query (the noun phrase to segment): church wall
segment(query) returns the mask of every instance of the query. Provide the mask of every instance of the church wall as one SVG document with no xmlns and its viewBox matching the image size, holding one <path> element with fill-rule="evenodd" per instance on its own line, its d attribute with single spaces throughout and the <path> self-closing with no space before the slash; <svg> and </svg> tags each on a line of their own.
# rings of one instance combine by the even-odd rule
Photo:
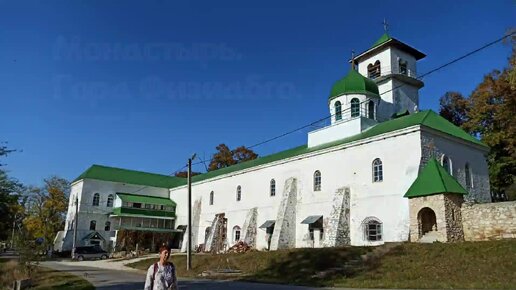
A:
<svg viewBox="0 0 516 290">
<path fill-rule="evenodd" d="M 327 224 L 328 219 L 333 207 L 333 198 L 336 191 L 349 186 L 351 194 L 351 244 L 356 245 L 370 244 L 364 241 L 362 223 L 367 216 L 375 216 L 384 223 L 384 241 L 403 241 L 408 239 L 408 202 L 403 195 L 417 175 L 420 158 L 420 139 L 418 131 L 376 141 L 308 157 L 298 157 L 288 161 L 284 160 L 205 181 L 192 185 L 193 200 L 202 199 L 199 227 L 193 230 L 193 242 L 203 243 L 205 230 L 210 225 L 216 213 L 225 213 L 228 220 L 228 237 L 232 236 L 232 229 L 236 224 L 242 228 L 247 214 L 250 208 L 257 207 L 257 226 L 261 225 L 267 220 L 276 220 L 286 179 L 296 178 L 297 196 L 295 219 L 296 226 L 295 239 L 295 247 L 309 247 L 313 245 L 308 239 L 308 225 L 300 224 L 302 220 L 311 215 L 323 215 L 323 224 Z M 178 203 L 177 211 L 178 219 L 176 224 L 187 224 L 187 206 L 186 187 L 170 189 L 170 197 Z M 384 166 L 384 182 L 372 183 L 372 161 L 376 158 L 381 158 Z M 266 232 L 262 229 L 257 229 L 257 249 L 267 248 Z M 322 191 L 313 191 L 313 175 L 316 169 L 322 173 Z M 273 177 L 276 181 L 276 196 L 271 197 L 269 193 L 270 181 Z M 242 201 L 236 201 L 236 189 L 239 184 L 242 188 Z M 214 204 L 209 206 L 209 193 L 214 190 Z"/>
<path fill-rule="evenodd" d="M 429 129 L 422 132 L 421 140 L 423 148 L 422 165 L 426 164 L 429 159 L 433 157 L 441 162 L 444 153 L 451 160 L 453 175 L 457 180 L 470 194 L 464 196 L 465 201 L 490 202 L 491 200 L 488 169 L 486 158 L 487 151 L 464 141 L 465 142 L 444 135 Z M 465 178 L 465 163 L 469 163 L 472 174 L 472 187 L 467 188 Z"/>
</svg>

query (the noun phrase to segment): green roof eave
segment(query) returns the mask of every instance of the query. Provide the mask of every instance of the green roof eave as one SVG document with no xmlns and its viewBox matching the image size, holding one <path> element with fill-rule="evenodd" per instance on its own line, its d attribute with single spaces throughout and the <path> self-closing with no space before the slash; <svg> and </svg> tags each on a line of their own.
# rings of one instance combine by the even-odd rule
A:
<svg viewBox="0 0 516 290">
<path fill-rule="evenodd" d="M 132 202 L 148 204 L 164 205 L 169 206 L 176 206 L 176 203 L 172 200 L 168 198 L 158 197 L 145 195 L 141 195 L 125 193 L 116 193 L 116 194 L 122 201 L 127 202 Z"/>
<path fill-rule="evenodd" d="M 175 212 L 173 211 L 164 211 L 145 209 L 132 208 L 120 207 L 116 207 L 118 208 L 113 208 L 113 213 L 111 214 L 118 216 L 131 216 L 152 217 L 176 217 Z"/>
<path fill-rule="evenodd" d="M 183 179 L 181 178 L 165 175 L 144 172 L 132 170 L 118 168 L 99 165 L 93 165 L 75 179 L 72 183 L 80 180 L 87 179 L 99 180 L 131 184 L 148 186 L 160 188 L 169 188 L 174 187 L 181 183 Z"/>
<path fill-rule="evenodd" d="M 464 131 L 437 114 L 431 110 L 427 110 L 380 123 L 361 133 L 346 138 L 312 147 L 308 147 L 307 145 L 303 145 L 290 149 L 234 165 L 191 177 L 193 183 L 199 182 L 227 174 L 286 159 L 349 143 L 414 126 L 419 125 L 424 127 L 428 127 L 454 137 L 488 148 L 487 146 Z M 181 184 L 186 186 L 186 180 Z"/>
<path fill-rule="evenodd" d="M 411 198 L 441 194 L 448 194 L 446 193 L 465 195 L 468 193 L 457 180 L 446 171 L 438 162 L 435 158 L 432 158 L 421 171 L 416 179 L 412 184 L 403 197 Z"/>
</svg>

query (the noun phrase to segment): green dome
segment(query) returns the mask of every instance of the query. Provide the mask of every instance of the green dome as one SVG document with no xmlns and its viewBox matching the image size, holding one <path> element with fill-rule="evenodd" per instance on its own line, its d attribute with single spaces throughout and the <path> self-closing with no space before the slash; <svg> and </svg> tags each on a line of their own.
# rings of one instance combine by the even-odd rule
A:
<svg viewBox="0 0 516 290">
<path fill-rule="evenodd" d="M 330 100 L 341 95 L 350 94 L 362 94 L 379 97 L 379 92 L 378 87 L 375 82 L 363 76 L 355 70 L 352 69 L 346 76 L 335 83 L 332 88 L 330 93 L 329 100 Z"/>
</svg>

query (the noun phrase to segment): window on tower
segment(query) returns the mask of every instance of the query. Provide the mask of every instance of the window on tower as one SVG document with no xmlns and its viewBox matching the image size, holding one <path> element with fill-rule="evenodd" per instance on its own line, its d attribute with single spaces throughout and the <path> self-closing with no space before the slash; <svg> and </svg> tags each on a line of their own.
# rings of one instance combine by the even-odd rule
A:
<svg viewBox="0 0 516 290">
<path fill-rule="evenodd" d="M 335 105 L 335 120 L 337 121 L 342 119 L 342 112 L 341 103 L 340 101 L 336 101 L 334 107 Z"/>
<path fill-rule="evenodd" d="M 380 76 L 381 74 L 381 65 L 379 60 L 377 60 L 374 64 L 370 64 L 367 66 L 368 74 L 368 78 L 373 79 L 374 79 Z"/>
<path fill-rule="evenodd" d="M 356 117 L 360 116 L 360 102 L 358 98 L 353 98 L 351 101 L 351 117 Z"/>
<path fill-rule="evenodd" d="M 375 119 L 375 105 L 374 101 L 370 100 L 368 103 L 368 118 L 373 119 Z"/>
<path fill-rule="evenodd" d="M 401 59 L 400 58 L 398 62 L 399 68 L 399 73 L 401 74 L 408 75 L 407 64 L 407 62 Z"/>
</svg>

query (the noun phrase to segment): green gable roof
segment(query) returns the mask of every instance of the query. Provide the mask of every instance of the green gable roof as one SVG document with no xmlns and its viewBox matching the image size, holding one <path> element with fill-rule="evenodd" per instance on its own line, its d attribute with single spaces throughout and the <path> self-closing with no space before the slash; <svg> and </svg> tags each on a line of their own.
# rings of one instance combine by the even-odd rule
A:
<svg viewBox="0 0 516 290">
<path fill-rule="evenodd" d="M 371 48 L 373 48 L 386 42 L 392 39 L 387 33 L 384 33 L 373 45 Z"/>
<path fill-rule="evenodd" d="M 464 140 L 486 148 L 488 147 L 458 127 L 448 121 L 431 110 L 427 110 L 395 119 L 379 123 L 373 127 L 359 134 L 355 135 L 349 137 L 310 148 L 306 145 L 300 146 L 256 159 L 202 174 L 198 175 L 192 177 L 192 182 L 198 182 L 222 175 L 285 159 L 294 157 L 305 154 L 364 139 L 391 132 L 413 126 L 418 125 L 434 129 L 441 132 Z M 182 185 L 187 184 L 185 179 Z"/>
<path fill-rule="evenodd" d="M 382 122 L 359 134 L 310 148 L 306 145 L 302 145 L 297 147 L 224 168 L 198 175 L 192 177 L 192 182 L 198 182 L 226 174 L 231 173 L 285 159 L 291 158 L 305 154 L 337 146 L 372 137 L 417 125 L 423 126 L 483 147 L 487 149 L 489 148 L 478 140 L 434 112 L 430 110 L 428 110 Z M 174 188 L 180 186 L 186 185 L 186 178 L 181 178 L 122 169 L 97 165 L 93 165 L 74 181 L 87 178 L 103 180 L 168 188 Z"/>
<path fill-rule="evenodd" d="M 132 184 L 149 186 L 161 188 L 171 188 L 181 184 L 182 178 L 175 177 L 164 175 L 131 170 L 98 165 L 93 165 L 73 181 L 73 182 L 84 179 L 91 179 L 108 181 Z"/>
<path fill-rule="evenodd" d="M 426 196 L 445 193 L 452 193 L 464 195 L 468 193 L 459 183 L 456 179 L 449 174 L 438 162 L 435 158 L 432 158 L 421 171 L 404 196 L 405 197 L 410 198 Z"/>
<path fill-rule="evenodd" d="M 144 195 L 131 194 L 127 193 L 116 193 L 117 195 L 122 201 L 127 202 L 150 204 L 152 204 L 170 206 L 174 206 L 177 204 L 176 203 L 168 198 L 157 197 Z"/>
<path fill-rule="evenodd" d="M 331 100 L 341 95 L 348 94 L 362 94 L 379 97 L 379 92 L 378 87 L 374 81 L 363 76 L 355 70 L 351 69 L 349 73 L 343 78 L 337 81 L 333 86 L 330 93 L 329 100 Z"/>
</svg>

